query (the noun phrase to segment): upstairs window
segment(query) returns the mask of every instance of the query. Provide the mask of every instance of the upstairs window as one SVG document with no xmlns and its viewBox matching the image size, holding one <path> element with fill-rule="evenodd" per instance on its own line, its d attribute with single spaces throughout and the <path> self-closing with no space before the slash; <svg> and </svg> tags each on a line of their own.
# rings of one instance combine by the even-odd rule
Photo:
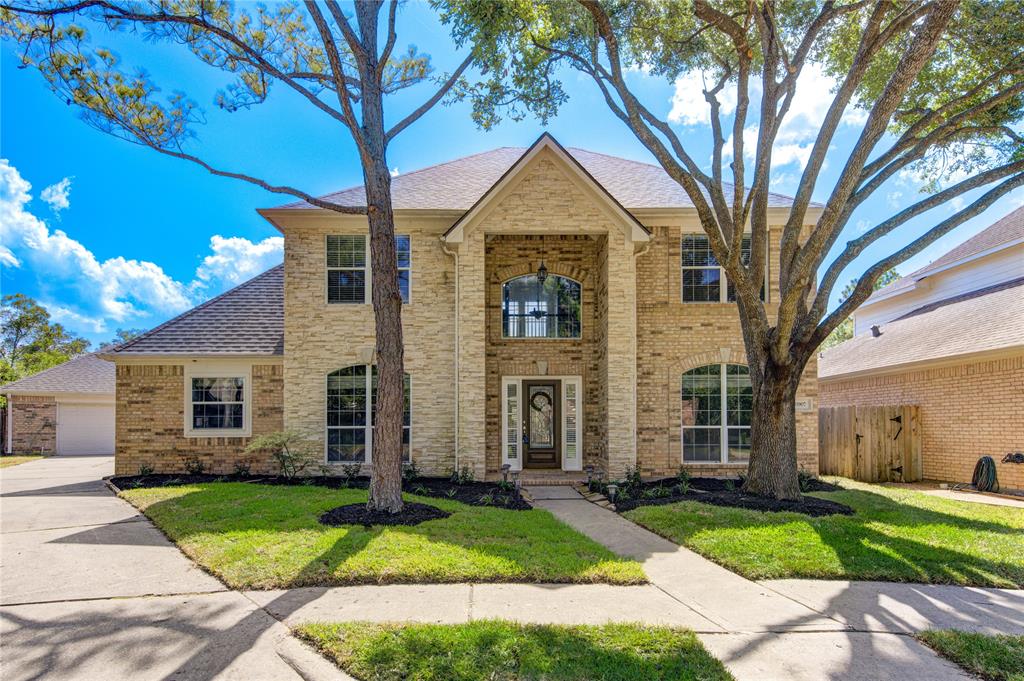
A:
<svg viewBox="0 0 1024 681">
<path fill-rule="evenodd" d="M 511 279 L 502 285 L 503 338 L 537 338 L 572 339 L 581 337 L 581 284 L 566 277 L 550 274 L 540 281 L 535 273 Z"/>
<path fill-rule="evenodd" d="M 368 239 L 366 235 L 328 235 L 326 243 L 327 287 L 327 301 L 331 304 L 366 304 L 370 302 L 370 257 L 368 247 Z M 396 235 L 395 239 L 398 270 L 398 282 L 404 304 L 409 302 L 411 279 L 411 238 L 407 235 Z"/>
<path fill-rule="evenodd" d="M 684 463 L 744 463 L 748 462 L 751 447 L 750 432 L 753 395 L 748 366 L 734 364 L 714 364 L 696 368 L 683 374 L 681 394 L 682 450 Z"/>
<path fill-rule="evenodd" d="M 682 236 L 681 249 L 682 281 L 682 302 L 731 302 L 736 300 L 734 287 L 728 282 L 724 269 L 719 264 L 711 250 L 708 237 L 704 235 L 691 234 Z M 741 263 L 748 267 L 751 259 L 751 236 L 744 236 L 741 245 Z M 764 300 L 764 287 L 762 286 L 760 299 Z"/>
</svg>

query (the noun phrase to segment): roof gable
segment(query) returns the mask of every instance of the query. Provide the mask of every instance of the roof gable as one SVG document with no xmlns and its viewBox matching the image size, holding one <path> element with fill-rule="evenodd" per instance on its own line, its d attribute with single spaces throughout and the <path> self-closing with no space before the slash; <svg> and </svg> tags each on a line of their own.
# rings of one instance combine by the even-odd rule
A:
<svg viewBox="0 0 1024 681">
<path fill-rule="evenodd" d="M 544 134 L 515 161 L 477 200 L 474 204 L 443 236 L 447 243 L 460 243 L 487 213 L 489 208 L 499 202 L 520 182 L 525 178 L 538 159 L 550 158 L 563 170 L 571 181 L 601 208 L 616 225 L 620 227 L 629 241 L 642 242 L 650 240 L 650 232 L 600 183 L 590 173 L 583 165 L 548 133 Z"/>
</svg>

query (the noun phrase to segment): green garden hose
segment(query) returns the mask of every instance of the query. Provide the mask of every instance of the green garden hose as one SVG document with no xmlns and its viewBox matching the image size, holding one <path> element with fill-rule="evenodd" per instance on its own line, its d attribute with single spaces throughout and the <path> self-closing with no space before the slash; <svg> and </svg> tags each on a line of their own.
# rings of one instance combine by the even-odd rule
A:
<svg viewBox="0 0 1024 681">
<path fill-rule="evenodd" d="M 997 492 L 999 488 L 995 463 L 991 456 L 983 456 L 978 460 L 973 473 L 972 483 L 978 491 L 987 492 Z"/>
</svg>

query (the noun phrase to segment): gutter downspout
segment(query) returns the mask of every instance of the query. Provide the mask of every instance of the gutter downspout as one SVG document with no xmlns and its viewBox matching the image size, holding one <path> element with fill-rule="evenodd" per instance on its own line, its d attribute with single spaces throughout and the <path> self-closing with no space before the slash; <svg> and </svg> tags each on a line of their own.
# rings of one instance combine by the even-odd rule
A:
<svg viewBox="0 0 1024 681">
<path fill-rule="evenodd" d="M 13 435 L 12 431 L 13 423 L 13 407 L 12 396 L 9 392 L 6 396 L 7 407 L 6 414 L 6 441 L 5 445 L 7 454 L 13 454 Z"/>
<path fill-rule="evenodd" d="M 454 416 L 454 469 L 456 473 L 460 470 L 459 464 L 460 446 L 460 322 L 459 314 L 460 286 L 459 261 L 458 251 L 450 251 L 447 245 L 443 234 L 439 239 L 442 251 L 447 255 L 453 258 L 455 274 L 454 322 L 455 339 L 454 348 L 455 393 Z"/>
</svg>

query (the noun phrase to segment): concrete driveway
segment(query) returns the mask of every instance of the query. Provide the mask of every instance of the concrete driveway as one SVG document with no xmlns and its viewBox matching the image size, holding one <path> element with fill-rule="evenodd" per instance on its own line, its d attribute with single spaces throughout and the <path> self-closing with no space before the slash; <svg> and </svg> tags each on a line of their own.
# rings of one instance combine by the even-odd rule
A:
<svg viewBox="0 0 1024 681">
<path fill-rule="evenodd" d="M 234 679 L 344 679 L 332 665 L 290 636 L 287 628 L 244 594 L 227 590 L 220 582 L 194 566 L 151 523 L 108 490 L 100 478 L 113 472 L 113 457 L 55 457 L 1 469 L 0 474 L 0 656 L 4 681 L 28 679 L 181 680 Z"/>
</svg>

